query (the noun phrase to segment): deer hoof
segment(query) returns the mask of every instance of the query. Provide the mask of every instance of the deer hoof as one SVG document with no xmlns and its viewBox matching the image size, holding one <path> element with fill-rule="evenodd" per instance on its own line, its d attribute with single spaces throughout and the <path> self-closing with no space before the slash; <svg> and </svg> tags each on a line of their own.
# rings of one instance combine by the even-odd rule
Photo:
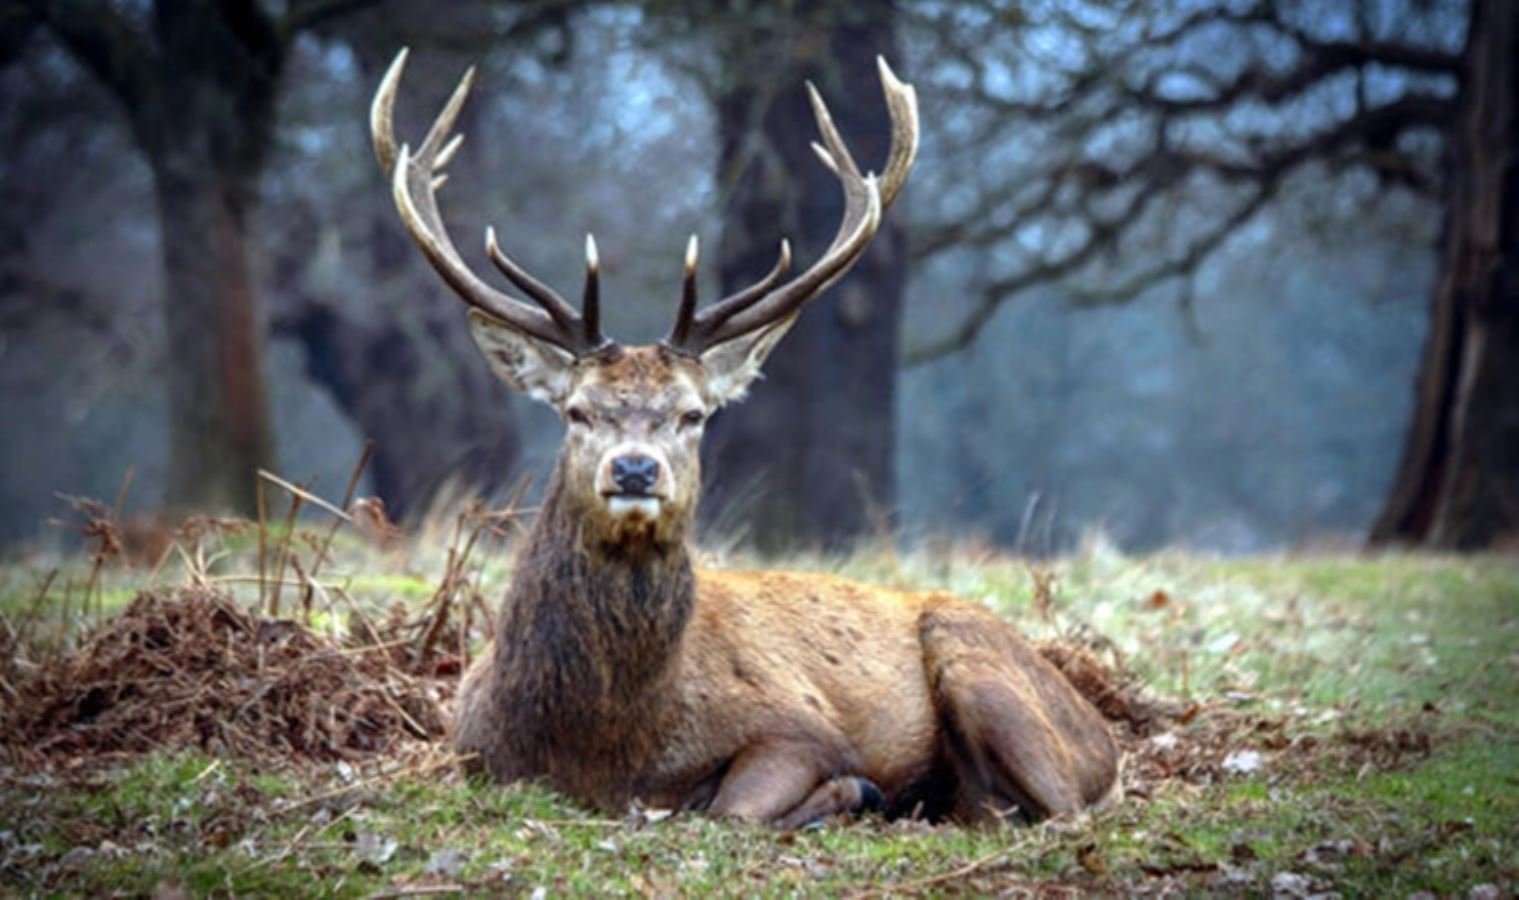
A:
<svg viewBox="0 0 1519 900">
<path fill-rule="evenodd" d="M 856 776 L 855 780 L 859 798 L 851 812 L 856 815 L 863 815 L 869 813 L 884 811 L 885 806 L 885 797 L 877 785 L 869 779 Z"/>
</svg>

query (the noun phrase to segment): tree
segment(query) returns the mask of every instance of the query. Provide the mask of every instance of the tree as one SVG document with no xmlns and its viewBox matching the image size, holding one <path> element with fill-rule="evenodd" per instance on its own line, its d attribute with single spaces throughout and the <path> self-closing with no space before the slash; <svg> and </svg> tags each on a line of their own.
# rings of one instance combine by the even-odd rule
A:
<svg viewBox="0 0 1519 900">
<path fill-rule="evenodd" d="M 1519 6 L 1505 0 L 1472 0 L 1457 114 L 1449 135 L 1446 222 L 1441 275 L 1432 305 L 1432 322 L 1417 387 L 1415 413 L 1391 495 L 1370 536 L 1374 543 L 1411 542 L 1460 549 L 1480 548 L 1519 533 Z"/>
<path fill-rule="evenodd" d="M 721 521 L 727 507 L 738 506 L 755 545 L 770 552 L 803 546 L 841 547 L 873 527 L 872 513 L 893 506 L 896 370 L 906 266 L 902 208 L 891 212 L 869 251 L 850 275 L 813 303 L 765 365 L 765 378 L 745 401 L 715 418 L 708 446 L 708 470 L 715 478 L 708 502 Z M 874 58 L 881 54 L 896 61 L 893 5 L 803 0 L 784 9 L 738 3 L 739 23 L 708 16 L 696 20 L 713 42 L 718 61 L 713 100 L 719 133 L 719 182 L 724 190 L 719 269 L 724 294 L 754 283 L 773 263 L 777 239 L 787 234 L 801 253 L 822 251 L 835 232 L 843 204 L 836 181 L 810 150 L 816 128 L 803 86 L 809 79 L 817 83 L 862 167 L 880 167 L 889 146 L 889 121 L 881 96 Z"/>
<path fill-rule="evenodd" d="M 370 164 L 368 120 L 363 108 L 399 46 L 451 46 L 445 65 L 419 66 L 425 73 L 446 71 L 449 78 L 496 46 L 512 45 L 546 27 L 563 27 L 564 3 L 554 2 L 516 20 L 509 29 L 494 28 L 493 9 L 463 6 L 445 11 L 380 10 L 351 17 L 327 34 L 351 50 L 357 85 L 342 84 L 340 113 L 318 105 L 324 122 L 348 120 L 357 138 L 351 160 L 358 177 L 348 192 L 335 184 L 319 199 L 304 190 L 286 190 L 271 198 L 283 211 L 282 234 L 271 245 L 273 287 L 279 300 L 271 321 L 274 336 L 296 340 L 305 352 L 305 370 L 374 445 L 369 472 L 373 489 L 396 519 L 424 511 L 439 489 L 454 479 L 464 488 L 493 494 L 515 476 L 520 447 L 507 389 L 479 362 L 452 297 L 439 290 L 433 272 L 423 264 L 400 222 L 378 167 Z M 322 263 L 313 251 L 326 227 L 346 230 L 358 251 L 346 257 L 342 283 L 313 286 L 312 270 Z M 481 100 L 466 106 L 460 129 L 473 145 L 453 166 L 460 182 L 477 186 L 469 199 L 486 183 L 478 151 L 490 139 L 479 126 Z"/>
<path fill-rule="evenodd" d="M 371 0 L 307 0 L 291 3 L 282 15 L 273 14 L 252 0 L 206 3 L 159 0 L 142 14 L 102 0 L 21 0 L 23 4 L 116 99 L 135 142 L 150 164 L 160 225 L 169 357 L 171 507 L 253 511 L 257 469 L 271 464 L 273 441 L 263 374 L 263 324 L 248 255 L 250 217 L 257 200 L 259 176 L 272 144 L 279 83 L 292 43 L 301 32 Z"/>
<path fill-rule="evenodd" d="M 1374 223 L 1399 194 L 1446 210 L 1444 254 L 1416 407 L 1401 467 L 1371 539 L 1474 548 L 1519 529 L 1515 339 L 1513 215 L 1517 196 L 1509 160 L 1515 138 L 1515 14 L 1510 3 L 1478 1 L 1384 3 L 1350 0 L 1334 4 L 1281 0 L 1160 7 L 1117 0 L 1049 9 L 988 1 L 951 8 L 911 7 L 910 29 L 927 36 L 932 57 L 959 61 L 937 93 L 979 110 L 964 152 L 983 156 L 977 201 L 920 230 L 916 259 L 967 251 L 994 255 L 1000 264 L 976 286 L 976 298 L 964 320 L 906 351 L 908 365 L 935 359 L 971 344 L 1004 303 L 1056 283 L 1085 304 L 1123 303 L 1152 291 L 1170 290 L 1186 311 L 1197 271 L 1233 238 L 1270 215 L 1294 188 L 1311 179 L 1319 195 L 1354 198 L 1357 224 Z M 988 44 L 983 36 L 995 28 L 1004 38 Z"/>
</svg>

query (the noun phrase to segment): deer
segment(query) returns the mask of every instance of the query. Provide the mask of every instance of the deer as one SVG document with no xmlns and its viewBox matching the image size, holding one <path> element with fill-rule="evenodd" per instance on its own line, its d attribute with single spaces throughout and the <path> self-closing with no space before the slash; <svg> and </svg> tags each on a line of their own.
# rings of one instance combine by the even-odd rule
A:
<svg viewBox="0 0 1519 900">
<path fill-rule="evenodd" d="M 524 300 L 487 282 L 464 262 L 443 222 L 436 197 L 464 135 L 450 135 L 475 78 L 469 68 L 416 149 L 395 139 L 394 109 L 408 50 L 402 49 L 377 87 L 370 114 L 373 146 L 401 220 L 431 266 L 466 305 L 472 336 L 495 374 L 513 389 L 554 408 L 565 425 L 563 442 L 534 522 L 522 542 L 488 644 L 461 681 L 450 739 L 471 773 L 499 782 L 538 781 L 588 807 L 618 815 L 636 804 L 790 828 L 867 811 L 967 822 L 1069 816 L 1113 801 L 1119 793 L 1121 755 L 1099 712 L 1009 623 L 981 605 L 944 593 L 889 590 L 826 574 L 698 569 L 692 545 L 704 426 L 716 410 L 742 398 L 806 304 L 840 279 L 861 257 L 908 177 L 920 139 L 916 93 L 878 57 L 878 70 L 891 124 L 891 143 L 881 175 L 860 172 L 816 87 L 806 85 L 821 141 L 812 147 L 843 188 L 843 212 L 833 242 L 813 264 L 790 279 L 791 249 L 783 239 L 775 265 L 756 284 L 699 308 L 696 237 L 688 242 L 674 326 L 658 344 L 627 347 L 603 336 L 600 326 L 599 260 L 594 238 L 586 237 L 586 273 L 580 311 L 509 257 L 487 227 L 484 253 Z"/>
</svg>

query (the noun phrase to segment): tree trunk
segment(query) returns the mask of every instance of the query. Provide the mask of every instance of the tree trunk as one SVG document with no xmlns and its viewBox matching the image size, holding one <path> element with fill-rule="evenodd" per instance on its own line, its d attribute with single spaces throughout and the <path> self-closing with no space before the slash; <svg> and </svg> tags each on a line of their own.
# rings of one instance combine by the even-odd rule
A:
<svg viewBox="0 0 1519 900">
<path fill-rule="evenodd" d="M 1414 417 L 1388 503 L 1371 531 L 1372 544 L 1407 543 L 1465 550 L 1488 547 L 1501 538 L 1519 536 L 1519 5 L 1505 0 L 1473 0 L 1459 118 L 1452 138 L 1449 198 L 1442 269 L 1433 304 L 1431 329 L 1421 365 Z"/>
<path fill-rule="evenodd" d="M 264 379 L 262 326 L 248 260 L 246 188 L 215 172 L 209 161 L 170 152 L 152 160 L 165 276 L 166 358 L 170 419 L 170 475 L 167 502 L 171 508 L 247 513 L 255 509 L 256 469 L 272 465 L 273 443 Z"/>
<path fill-rule="evenodd" d="M 375 446 L 370 472 L 375 493 L 385 501 L 388 513 L 395 519 L 422 513 L 441 487 L 455 479 L 466 489 L 489 495 L 499 493 L 518 474 L 519 442 L 506 389 L 492 378 L 473 347 L 454 337 L 461 329 L 456 321 L 437 328 L 422 326 L 415 316 L 396 316 L 395 321 L 357 321 L 314 299 L 274 321 L 277 334 L 299 340 L 305 350 L 307 375 L 330 391 L 335 402 Z"/>
<path fill-rule="evenodd" d="M 877 525 L 879 515 L 893 507 L 896 366 L 906 262 L 900 207 L 889 214 L 869 251 L 849 276 L 810 305 L 770 359 L 748 399 L 721 413 L 713 422 L 706 470 L 713 476 L 705 513 L 720 528 L 741 523 L 755 547 L 772 554 L 810 545 L 837 551 Z M 840 220 L 843 199 L 836 180 L 809 149 L 817 134 L 803 85 L 809 79 L 817 83 L 862 168 L 879 170 L 889 148 L 889 123 L 875 66 L 877 54 L 896 59 L 891 5 L 874 3 L 862 11 L 857 5 L 815 0 L 799 3 L 791 14 L 795 29 L 763 38 L 747 51 L 729 54 L 718 104 L 722 172 L 737 176 L 724 214 L 720 269 L 724 294 L 753 282 L 771 266 L 779 237 L 789 235 L 802 256 L 820 253 L 831 240 Z"/>
<path fill-rule="evenodd" d="M 250 267 L 248 227 L 258 195 L 258 181 L 274 137 L 276 99 L 291 43 L 299 33 L 366 3 L 289 2 L 276 14 L 257 2 L 191 2 L 168 0 L 132 4 L 130 13 L 119 4 L 65 0 L 26 0 L 20 28 L 10 19 L 0 31 L 0 56 L 35 23 L 47 24 L 66 48 L 120 103 L 153 173 L 164 268 L 170 434 L 169 506 L 253 514 L 257 489 L 256 469 L 272 465 L 274 445 L 263 371 L 263 325 Z"/>
<path fill-rule="evenodd" d="M 153 172 L 164 267 L 167 377 L 170 426 L 170 466 L 166 501 L 171 508 L 252 514 L 256 511 L 257 468 L 274 466 L 274 442 L 265 384 L 263 350 L 265 324 L 251 271 L 249 226 L 258 195 L 259 179 L 273 139 L 276 100 L 287 47 L 269 23 L 232 5 L 154 3 L 152 24 L 157 46 L 149 81 L 124 97 L 134 136 Z"/>
<path fill-rule="evenodd" d="M 437 280 L 400 223 L 378 167 L 369 166 L 375 190 L 366 204 L 345 216 L 345 226 L 353 222 L 361 274 L 374 290 L 359 298 L 317 295 L 305 286 L 309 259 L 300 249 L 317 245 L 324 220 L 333 210 L 304 204 L 285 223 L 287 234 L 282 244 L 296 254 L 274 260 L 272 284 L 283 305 L 271 323 L 276 337 L 297 339 L 304 351 L 306 372 L 375 446 L 369 470 L 373 488 L 395 520 L 425 512 L 438 490 L 451 482 L 488 496 L 502 492 L 520 473 L 518 465 L 521 448 L 509 390 L 494 377 L 468 335 L 462 306 Z M 346 36 L 363 84 L 375 84 L 395 53 L 394 22 L 381 27 L 358 28 Z M 457 185 L 489 184 L 480 167 L 481 153 L 466 150 L 450 165 Z M 486 132 L 478 120 L 483 105 L 466 105 L 456 132 L 475 136 Z M 480 201 L 467 191 L 450 201 L 449 216 Z M 368 121 L 353 122 L 368 140 Z M 451 82 L 434 86 L 440 91 L 453 87 Z"/>
</svg>

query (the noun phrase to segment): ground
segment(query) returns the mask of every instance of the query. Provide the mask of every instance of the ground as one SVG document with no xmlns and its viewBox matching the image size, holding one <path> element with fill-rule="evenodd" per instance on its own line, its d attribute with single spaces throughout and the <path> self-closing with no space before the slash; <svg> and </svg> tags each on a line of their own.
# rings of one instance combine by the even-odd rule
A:
<svg viewBox="0 0 1519 900">
<path fill-rule="evenodd" d="M 442 748 L 403 734 L 383 752 L 295 759 L 185 742 L 137 752 L 39 759 L 13 744 L 0 767 L 0 890 L 6 893 L 395 896 L 462 891 L 519 894 L 942 894 L 1197 893 L 1512 896 L 1519 885 L 1519 560 L 1509 557 L 1302 554 L 1222 560 L 1180 552 L 1129 558 L 1097 543 L 1068 558 L 1034 563 L 957 545 L 792 562 L 885 583 L 947 588 L 988 605 L 1036 637 L 1079 642 L 1116 669 L 1165 703 L 1169 716 L 1116 725 L 1131 751 L 1125 802 L 1097 815 L 1039 826 L 962 828 L 866 818 L 789 833 L 637 808 L 620 817 L 595 816 L 537 786 L 493 787 L 462 780 Z M 327 530 L 316 526 L 290 541 L 210 528 L 155 553 L 164 564 L 133 567 L 114 557 L 94 572 L 93 558 L 31 553 L 0 569 L 0 635 L 9 635 L 11 661 L 0 687 L 13 720 L 41 663 L 91 639 L 145 586 L 194 582 L 269 613 L 275 571 L 297 583 L 283 595 L 283 612 L 352 644 L 356 616 L 393 622 L 390 644 L 429 645 L 420 674 L 446 684 L 457 670 L 458 611 L 475 592 L 495 600 L 510 568 L 488 533 L 471 549 L 463 521 L 381 549 L 345 530 L 322 574 L 308 576 Z M 436 615 L 452 602 L 452 625 Z"/>
</svg>

